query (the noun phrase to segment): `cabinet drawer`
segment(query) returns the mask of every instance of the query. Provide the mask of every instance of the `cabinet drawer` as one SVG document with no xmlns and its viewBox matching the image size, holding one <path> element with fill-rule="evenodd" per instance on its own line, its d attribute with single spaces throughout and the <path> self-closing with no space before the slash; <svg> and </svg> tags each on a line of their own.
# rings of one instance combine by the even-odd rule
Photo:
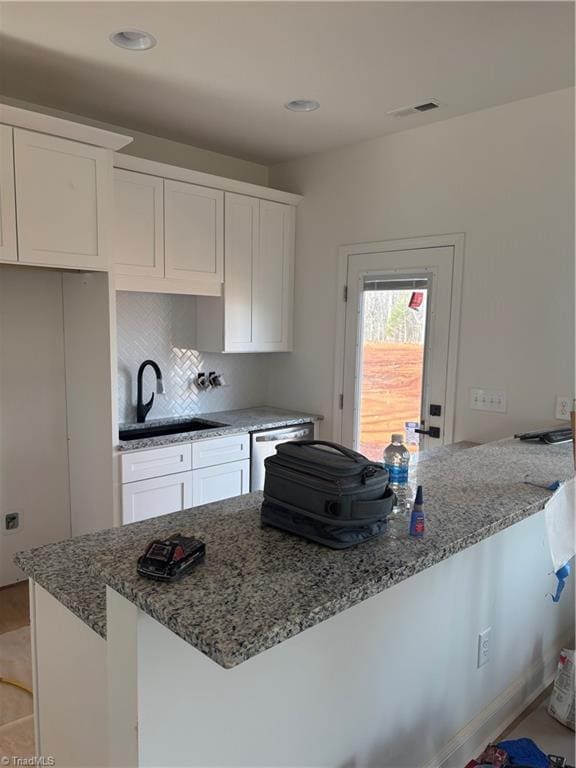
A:
<svg viewBox="0 0 576 768">
<path fill-rule="evenodd" d="M 250 458 L 250 443 L 248 434 L 240 434 L 197 441 L 192 443 L 192 465 L 193 469 L 218 465 Z"/>
<path fill-rule="evenodd" d="M 192 472 L 188 471 L 169 476 L 152 478 L 122 485 L 122 523 L 126 524 L 140 521 L 186 509 L 192 506 Z"/>
<path fill-rule="evenodd" d="M 128 483 L 155 477 L 160 477 L 190 470 L 192 466 L 191 445 L 183 443 L 164 447 L 133 452 L 123 454 L 121 458 L 122 470 L 122 483 Z"/>
<path fill-rule="evenodd" d="M 206 467 L 192 471 L 192 506 L 197 506 L 241 495 L 249 492 L 250 476 L 250 460 L 245 460 L 227 463 L 219 466 Z"/>
</svg>

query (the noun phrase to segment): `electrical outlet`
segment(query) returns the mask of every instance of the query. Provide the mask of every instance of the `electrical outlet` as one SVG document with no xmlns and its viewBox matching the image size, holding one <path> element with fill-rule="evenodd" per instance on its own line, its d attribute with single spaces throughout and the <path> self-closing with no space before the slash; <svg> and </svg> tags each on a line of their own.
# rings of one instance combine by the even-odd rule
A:
<svg viewBox="0 0 576 768">
<path fill-rule="evenodd" d="M 491 412 L 506 413 L 507 407 L 507 400 L 506 391 L 502 389 L 471 388 L 470 393 L 470 408 L 482 411 Z"/>
<path fill-rule="evenodd" d="M 573 399 L 568 397 L 558 396 L 556 397 L 555 418 L 558 420 L 570 420 L 570 414 L 572 407 Z"/>
<path fill-rule="evenodd" d="M 16 533 L 20 529 L 21 525 L 21 513 L 17 511 L 11 511 L 13 512 L 8 512 L 3 516 L 2 533 L 6 535 Z"/>
<path fill-rule="evenodd" d="M 477 669 L 488 663 L 490 656 L 490 639 L 491 627 L 488 627 L 478 635 L 477 664 Z"/>
</svg>

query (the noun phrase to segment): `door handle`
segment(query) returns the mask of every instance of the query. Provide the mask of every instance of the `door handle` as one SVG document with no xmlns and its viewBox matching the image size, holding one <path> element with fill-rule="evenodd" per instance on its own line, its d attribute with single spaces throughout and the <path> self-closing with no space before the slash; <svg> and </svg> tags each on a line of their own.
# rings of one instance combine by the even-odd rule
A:
<svg viewBox="0 0 576 768">
<path fill-rule="evenodd" d="M 301 437 L 305 437 L 311 433 L 307 430 L 300 430 L 292 432 L 281 432 L 254 437 L 256 442 L 285 441 L 290 441 Z"/>
<path fill-rule="evenodd" d="M 414 429 L 414 432 L 419 434 L 426 435 L 432 438 L 440 438 L 441 434 L 441 431 L 439 427 L 432 427 L 432 426 L 427 429 L 429 430 L 419 429 Z"/>
</svg>

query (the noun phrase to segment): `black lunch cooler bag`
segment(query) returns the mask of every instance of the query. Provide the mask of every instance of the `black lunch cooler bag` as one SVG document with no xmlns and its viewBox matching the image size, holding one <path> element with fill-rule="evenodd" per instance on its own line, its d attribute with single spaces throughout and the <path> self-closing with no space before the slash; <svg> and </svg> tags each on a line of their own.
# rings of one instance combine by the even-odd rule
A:
<svg viewBox="0 0 576 768">
<path fill-rule="evenodd" d="M 371 461 L 361 454 L 335 443 L 312 440 L 285 442 L 277 446 L 276 454 L 265 459 L 264 499 L 261 510 L 261 522 L 263 526 L 272 526 L 336 549 L 346 548 L 383 534 L 386 530 L 387 518 L 395 502 L 395 495 L 388 485 L 388 473 L 382 464 Z"/>
</svg>

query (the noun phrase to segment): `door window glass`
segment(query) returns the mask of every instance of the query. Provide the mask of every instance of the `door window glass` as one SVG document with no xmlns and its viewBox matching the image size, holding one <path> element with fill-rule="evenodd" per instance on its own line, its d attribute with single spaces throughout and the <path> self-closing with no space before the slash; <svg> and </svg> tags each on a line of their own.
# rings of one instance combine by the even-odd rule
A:
<svg viewBox="0 0 576 768">
<path fill-rule="evenodd" d="M 406 446 L 413 452 L 419 451 L 420 439 L 414 431 L 420 424 L 424 381 L 428 283 L 426 279 L 396 281 L 367 278 L 364 284 L 361 309 L 360 368 L 358 423 L 358 449 L 369 458 L 379 461 L 392 433 L 404 433 Z"/>
</svg>

